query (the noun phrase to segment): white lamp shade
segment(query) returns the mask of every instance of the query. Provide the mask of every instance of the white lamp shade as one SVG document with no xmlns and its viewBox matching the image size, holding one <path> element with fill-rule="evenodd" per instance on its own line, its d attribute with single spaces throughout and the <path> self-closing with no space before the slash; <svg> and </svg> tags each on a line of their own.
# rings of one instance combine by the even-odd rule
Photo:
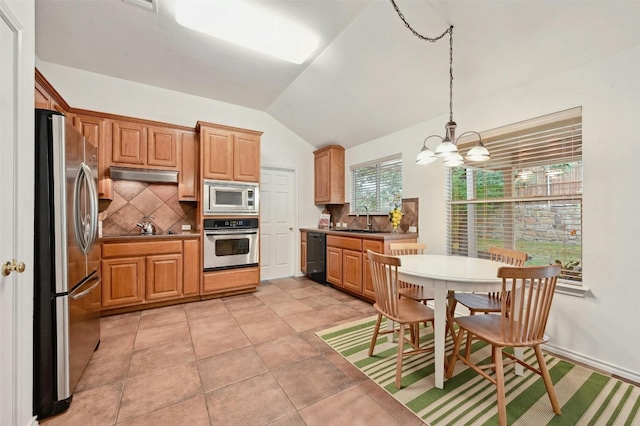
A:
<svg viewBox="0 0 640 426">
<path fill-rule="evenodd" d="M 443 166 L 448 167 L 454 167 L 459 166 L 464 164 L 463 158 L 460 154 L 456 152 L 449 155 L 445 157 L 443 162 Z"/>
<path fill-rule="evenodd" d="M 458 152 L 457 150 L 457 146 L 450 141 L 446 139 L 441 143 L 439 144 L 435 151 L 435 156 L 438 157 L 446 157 L 450 155 Z"/>
<path fill-rule="evenodd" d="M 465 158 L 470 161 L 480 162 L 481 161 L 486 161 L 490 159 L 490 155 L 488 151 L 483 145 L 477 145 L 471 149 L 467 154 Z"/>
<path fill-rule="evenodd" d="M 432 163 L 437 160 L 437 158 L 432 151 L 431 151 L 425 146 L 418 155 L 416 159 L 416 164 L 423 165 L 429 164 Z"/>
</svg>

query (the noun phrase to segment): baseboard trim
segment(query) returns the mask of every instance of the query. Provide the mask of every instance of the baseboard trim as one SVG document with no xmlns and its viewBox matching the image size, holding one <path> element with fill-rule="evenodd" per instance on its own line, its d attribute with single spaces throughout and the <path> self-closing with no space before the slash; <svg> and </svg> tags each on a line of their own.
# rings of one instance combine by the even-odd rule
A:
<svg viewBox="0 0 640 426">
<path fill-rule="evenodd" d="M 587 366 L 626 381 L 631 382 L 636 385 L 640 384 L 640 373 L 627 370 L 599 360 L 589 357 L 583 355 L 552 344 L 546 343 L 548 344 L 543 345 L 543 349 L 554 354 L 564 357 L 571 361 L 583 364 Z"/>
</svg>

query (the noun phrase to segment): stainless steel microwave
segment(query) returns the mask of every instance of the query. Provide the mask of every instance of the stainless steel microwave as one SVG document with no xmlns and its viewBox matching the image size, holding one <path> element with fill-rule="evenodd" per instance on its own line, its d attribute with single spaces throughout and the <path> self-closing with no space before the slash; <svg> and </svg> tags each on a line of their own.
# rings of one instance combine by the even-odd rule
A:
<svg viewBox="0 0 640 426">
<path fill-rule="evenodd" d="M 234 214 L 259 214 L 259 187 L 258 183 L 235 182 L 230 181 L 210 180 L 204 180 L 203 201 L 203 211 L 204 215 Z"/>
</svg>

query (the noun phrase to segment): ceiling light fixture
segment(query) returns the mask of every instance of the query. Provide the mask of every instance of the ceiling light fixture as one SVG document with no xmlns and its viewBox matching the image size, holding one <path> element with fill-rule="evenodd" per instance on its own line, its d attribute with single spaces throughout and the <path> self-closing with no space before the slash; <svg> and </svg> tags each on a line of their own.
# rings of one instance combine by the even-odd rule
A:
<svg viewBox="0 0 640 426">
<path fill-rule="evenodd" d="M 237 0 L 231 1 L 210 1 L 176 0 L 175 19 L 180 25 L 242 46 L 281 59 L 297 64 L 302 64 L 316 48 L 320 39 L 308 29 L 272 11 L 257 4 Z"/>
<path fill-rule="evenodd" d="M 465 160 L 472 162 L 480 162 L 489 160 L 490 156 L 489 152 L 483 145 L 481 136 L 478 132 L 472 131 L 463 132 L 457 139 L 455 136 L 455 130 L 457 126 L 453 119 L 453 26 L 451 26 L 444 32 L 440 36 L 433 38 L 426 37 L 418 33 L 406 20 L 394 0 L 390 0 L 394 7 L 398 15 L 405 25 L 415 36 L 424 41 L 435 42 L 441 39 L 448 33 L 450 39 L 449 58 L 449 121 L 445 126 L 445 138 L 436 135 L 432 135 L 425 138 L 421 152 L 417 155 L 416 164 L 430 164 L 439 158 L 443 158 L 443 165 L 447 167 L 454 167 L 463 165 Z M 458 152 L 457 144 L 461 137 L 468 134 L 475 134 L 478 138 L 478 142 L 467 154 L 463 159 L 462 155 Z M 441 142 L 433 153 L 426 145 L 427 140 L 433 137 L 441 139 Z"/>
</svg>

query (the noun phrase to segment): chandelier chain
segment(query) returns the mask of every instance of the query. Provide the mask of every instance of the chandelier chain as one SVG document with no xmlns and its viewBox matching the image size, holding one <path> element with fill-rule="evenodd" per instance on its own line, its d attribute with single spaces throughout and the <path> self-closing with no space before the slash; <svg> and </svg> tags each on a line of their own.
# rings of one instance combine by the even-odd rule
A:
<svg viewBox="0 0 640 426">
<path fill-rule="evenodd" d="M 450 46 L 449 53 L 450 59 L 449 63 L 450 67 L 449 66 L 450 82 L 449 92 L 450 102 L 450 112 L 449 121 L 453 123 L 453 64 L 453 26 L 450 26 L 449 30 L 450 40 Z"/>
<path fill-rule="evenodd" d="M 443 38 L 447 33 L 451 33 L 453 26 L 452 26 L 446 30 L 440 35 L 434 38 L 427 37 L 422 35 L 415 30 L 407 21 L 397 5 L 394 0 L 391 0 L 391 4 L 392 3 L 397 13 L 400 18 L 404 23 L 406 28 L 407 28 L 417 37 L 423 40 L 431 42 L 435 42 Z"/>
<path fill-rule="evenodd" d="M 409 29 L 417 38 L 434 43 L 443 38 L 448 33 L 450 38 L 449 61 L 449 75 L 450 79 L 449 96 L 450 100 L 449 105 L 450 108 L 449 121 L 453 123 L 453 51 L 453 26 L 451 26 L 440 35 L 433 38 L 425 36 L 417 32 L 407 21 L 394 0 L 390 0 L 395 10 L 407 29 Z"/>
</svg>

